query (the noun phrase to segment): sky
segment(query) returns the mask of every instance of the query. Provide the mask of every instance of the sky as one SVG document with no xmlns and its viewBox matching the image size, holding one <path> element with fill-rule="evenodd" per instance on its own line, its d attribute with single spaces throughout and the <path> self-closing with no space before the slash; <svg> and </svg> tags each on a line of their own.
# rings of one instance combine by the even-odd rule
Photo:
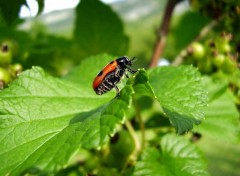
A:
<svg viewBox="0 0 240 176">
<path fill-rule="evenodd" d="M 60 10 L 64 9 L 73 8 L 78 4 L 79 0 L 45 0 L 45 5 L 44 9 L 43 14 L 56 10 Z M 20 17 L 24 18 L 25 17 L 35 16 L 37 14 L 38 8 L 37 1 L 35 0 L 27 0 L 28 6 L 29 6 L 31 11 L 26 7 L 24 6 L 22 7 L 20 13 Z M 101 0 L 106 3 L 110 3 L 116 0 Z"/>
</svg>

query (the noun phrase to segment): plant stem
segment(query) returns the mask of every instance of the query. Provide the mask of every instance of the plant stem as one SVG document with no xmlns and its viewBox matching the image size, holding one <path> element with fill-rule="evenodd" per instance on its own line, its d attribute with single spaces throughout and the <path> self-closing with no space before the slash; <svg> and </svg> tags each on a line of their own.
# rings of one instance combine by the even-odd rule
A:
<svg viewBox="0 0 240 176">
<path fill-rule="evenodd" d="M 213 28 L 218 24 L 218 21 L 214 20 L 212 21 L 204 27 L 202 29 L 200 32 L 191 43 L 187 45 L 187 47 L 182 50 L 176 57 L 172 63 L 173 66 L 177 66 L 181 64 L 182 63 L 184 58 L 188 55 L 188 51 L 187 53 L 188 48 L 190 48 L 192 43 L 196 41 L 198 41 L 202 38 L 206 36 L 209 32 Z"/>
<path fill-rule="evenodd" d="M 130 121 L 128 119 L 125 121 L 125 125 L 131 136 L 132 137 L 135 144 L 135 151 L 130 155 L 125 163 L 125 164 L 122 169 L 121 172 L 122 176 L 125 171 L 129 163 L 136 161 L 137 157 L 138 154 L 141 148 L 141 147 L 138 136 L 137 135 Z"/>
<path fill-rule="evenodd" d="M 140 151 L 142 151 L 144 149 L 145 145 L 145 128 L 144 123 L 141 116 L 140 111 L 139 105 L 138 105 L 136 101 L 133 100 L 133 105 L 135 109 L 136 113 L 136 117 L 139 123 L 139 125 L 141 133 L 141 146 Z"/>
<path fill-rule="evenodd" d="M 136 147 L 135 151 L 138 151 L 136 152 L 140 151 L 141 146 L 140 145 L 139 139 L 130 121 L 128 120 L 126 120 L 125 123 L 125 125 L 127 129 L 132 137 Z"/>
<path fill-rule="evenodd" d="M 157 40 L 156 40 L 154 49 L 153 54 L 151 60 L 150 67 L 153 67 L 157 66 L 159 60 L 165 46 L 167 33 L 168 33 L 169 26 L 173 11 L 176 4 L 182 0 L 169 0 L 166 7 L 162 22 L 158 30 L 157 35 Z"/>
</svg>

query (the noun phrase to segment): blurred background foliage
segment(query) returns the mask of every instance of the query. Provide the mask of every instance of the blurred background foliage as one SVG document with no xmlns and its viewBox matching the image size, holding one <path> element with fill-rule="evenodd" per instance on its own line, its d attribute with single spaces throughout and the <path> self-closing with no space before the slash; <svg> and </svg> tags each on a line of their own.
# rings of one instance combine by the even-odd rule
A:
<svg viewBox="0 0 240 176">
<path fill-rule="evenodd" d="M 166 4 L 166 0 L 159 1 L 155 0 L 150 0 L 146 2 L 134 0 L 130 2 L 123 1 L 119 1 L 106 5 L 100 2 L 84 3 L 79 4 L 76 9 L 69 9 L 58 11 L 54 11 L 47 14 L 40 15 L 34 18 L 19 19 L 18 14 L 21 5 L 27 3 L 24 0 L 14 5 L 15 9 L 10 6 L 6 3 L 2 5 L 2 9 L 11 9 L 12 13 L 2 11 L 1 30 L 1 41 L 8 40 L 13 40 L 16 44 L 18 49 L 18 53 L 14 60 L 23 64 L 24 68 L 29 68 L 33 65 L 40 65 L 50 72 L 55 75 L 64 75 L 73 66 L 79 63 L 84 57 L 95 54 L 105 52 L 116 55 L 126 55 L 138 57 L 142 59 L 137 63 L 140 67 L 147 66 L 150 61 L 158 25 L 161 20 L 164 10 Z M 171 60 L 197 35 L 200 30 L 209 20 L 206 16 L 200 15 L 197 11 L 192 11 L 186 2 L 182 2 L 175 10 L 170 32 L 168 36 L 167 45 L 163 56 Z M 97 32 L 99 36 L 87 35 L 89 33 L 95 33 Z"/>
<path fill-rule="evenodd" d="M 73 9 L 68 9 L 56 11 L 45 14 L 41 14 L 44 8 L 44 0 L 37 0 L 39 8 L 37 17 L 19 18 L 20 9 L 22 5 L 28 6 L 26 0 L 0 0 L 0 41 L 1 45 L 0 58 L 0 77 L 5 85 L 0 85 L 3 87 L 9 83 L 21 70 L 30 68 L 34 65 L 42 66 L 49 73 L 56 76 L 64 76 L 75 66 L 88 56 L 94 55 L 102 53 L 107 53 L 118 56 L 125 55 L 137 57 L 136 67 L 143 67 L 147 68 L 151 59 L 156 38 L 156 32 L 163 16 L 167 0 L 133 0 L 129 1 L 125 0 L 117 1 L 108 4 L 95 0 L 83 0 Z M 161 56 L 171 62 L 175 60 L 179 54 L 185 64 L 192 64 L 199 67 L 200 71 L 213 77 L 220 77 L 225 80 L 232 88 L 234 94 L 233 98 L 239 110 L 240 84 L 240 76 L 238 66 L 239 62 L 240 44 L 240 6 L 238 0 L 224 0 L 220 1 L 214 0 L 193 0 L 189 1 L 185 0 L 178 3 L 174 11 L 170 25 L 165 48 Z M 212 175 L 223 176 L 227 175 L 237 176 L 240 172 L 240 145 L 236 143 L 224 143 L 207 136 L 197 144 L 204 151 L 209 165 L 208 169 Z M 215 20 L 219 20 L 217 25 L 212 28 L 196 42 L 188 47 L 194 39 L 198 36 L 202 29 Z M 141 102 L 148 102 L 149 105 L 154 102 L 146 98 L 138 101 L 142 109 L 147 109 L 146 104 L 141 105 Z M 155 120 L 146 122 L 146 127 L 153 127 Z M 74 170 L 77 166 L 72 166 L 67 169 Z M 186 54 L 181 55 L 182 50 Z M 66 169 L 59 173 L 67 171 Z"/>
</svg>

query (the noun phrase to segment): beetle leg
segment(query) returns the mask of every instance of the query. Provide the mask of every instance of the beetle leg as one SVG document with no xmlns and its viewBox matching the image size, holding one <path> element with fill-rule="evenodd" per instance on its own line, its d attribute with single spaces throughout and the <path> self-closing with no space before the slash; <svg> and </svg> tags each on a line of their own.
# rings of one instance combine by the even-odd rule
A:
<svg viewBox="0 0 240 176">
<path fill-rule="evenodd" d="M 120 94 L 118 87 L 115 85 L 114 88 L 115 88 L 117 93 L 116 96 L 117 98 Z"/>
<path fill-rule="evenodd" d="M 138 71 L 133 70 L 129 68 L 126 69 L 131 73 L 134 74 Z"/>
<path fill-rule="evenodd" d="M 115 71 L 115 74 L 114 74 L 117 78 L 119 75 L 120 71 L 121 70 L 117 67 Z"/>
<path fill-rule="evenodd" d="M 127 73 L 126 71 L 125 74 L 126 78 L 130 78 L 129 77 Z"/>
</svg>

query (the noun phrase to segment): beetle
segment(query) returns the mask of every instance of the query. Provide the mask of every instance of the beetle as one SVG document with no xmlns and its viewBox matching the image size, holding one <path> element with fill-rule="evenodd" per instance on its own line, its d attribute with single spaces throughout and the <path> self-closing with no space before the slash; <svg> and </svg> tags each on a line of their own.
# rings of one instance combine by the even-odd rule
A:
<svg viewBox="0 0 240 176">
<path fill-rule="evenodd" d="M 120 95 L 119 90 L 116 84 L 120 82 L 121 78 L 125 75 L 128 79 L 129 77 L 127 71 L 131 73 L 131 74 L 135 74 L 137 71 L 131 69 L 129 66 L 132 66 L 133 60 L 136 58 L 129 59 L 128 57 L 124 56 L 118 58 L 117 59 L 112 61 L 108 64 L 100 71 L 96 77 L 93 82 L 93 88 L 96 93 L 96 94 L 101 95 L 109 91 L 114 88 L 115 88 L 117 93 L 116 96 L 116 97 Z"/>
</svg>

